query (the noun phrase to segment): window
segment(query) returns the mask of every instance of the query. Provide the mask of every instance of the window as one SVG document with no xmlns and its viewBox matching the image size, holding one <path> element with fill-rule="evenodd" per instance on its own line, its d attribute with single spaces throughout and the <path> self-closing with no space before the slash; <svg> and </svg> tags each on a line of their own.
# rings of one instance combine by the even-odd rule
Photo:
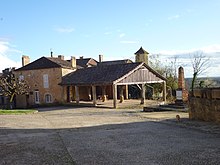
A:
<svg viewBox="0 0 220 165">
<path fill-rule="evenodd" d="M 43 77 L 43 82 L 44 88 L 49 88 L 49 85 L 48 74 L 44 74 Z"/>
<path fill-rule="evenodd" d="M 38 104 L 40 103 L 40 100 L 39 91 L 37 90 L 35 91 L 34 92 L 35 103 Z"/>
<path fill-rule="evenodd" d="M 19 75 L 19 81 L 23 81 L 24 79 L 24 75 Z"/>
<path fill-rule="evenodd" d="M 52 96 L 50 94 L 46 94 L 45 97 L 45 102 L 47 103 L 51 103 L 52 101 Z"/>
</svg>

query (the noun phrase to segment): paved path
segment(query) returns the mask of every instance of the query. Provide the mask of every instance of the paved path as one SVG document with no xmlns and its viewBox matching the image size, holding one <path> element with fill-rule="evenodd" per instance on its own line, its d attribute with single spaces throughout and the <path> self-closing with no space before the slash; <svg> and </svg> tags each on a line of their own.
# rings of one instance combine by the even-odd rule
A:
<svg viewBox="0 0 220 165">
<path fill-rule="evenodd" d="M 67 108 L 60 107 L 56 108 L 50 108 L 42 109 L 38 114 L 20 115 L 0 115 L 0 164 L 67 164 L 87 164 L 91 165 L 108 164 L 163 164 L 167 165 L 172 164 L 220 164 L 220 126 L 215 124 L 200 122 L 189 121 L 186 113 L 176 112 L 143 113 L 138 110 L 124 110 L 85 108 Z M 180 115 L 182 119 L 181 122 L 175 122 L 176 113 Z"/>
</svg>

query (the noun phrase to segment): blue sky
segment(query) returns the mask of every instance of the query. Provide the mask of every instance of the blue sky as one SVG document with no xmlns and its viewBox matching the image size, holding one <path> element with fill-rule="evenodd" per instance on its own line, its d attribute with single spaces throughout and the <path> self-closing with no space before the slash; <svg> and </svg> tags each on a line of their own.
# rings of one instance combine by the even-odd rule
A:
<svg viewBox="0 0 220 165">
<path fill-rule="evenodd" d="M 32 61 L 42 56 L 49 56 L 51 48 L 55 55 L 62 54 L 68 58 L 72 56 L 80 57 L 78 56 L 91 57 L 97 59 L 99 54 L 104 54 L 104 60 L 123 59 L 128 58 L 134 60 L 134 54 L 141 46 L 151 54 L 160 54 L 160 60 L 167 62 L 171 61 L 173 56 L 179 55 L 179 65 L 185 65 L 185 73 L 187 77 L 192 75 L 190 56 L 194 51 L 201 50 L 209 56 L 212 64 L 208 71 L 202 76 L 220 76 L 220 20 L 220 0 L 114 0 L 27 0 L 1 0 L 0 11 L 0 70 L 12 66 L 21 67 L 21 55 L 29 55 Z"/>
</svg>

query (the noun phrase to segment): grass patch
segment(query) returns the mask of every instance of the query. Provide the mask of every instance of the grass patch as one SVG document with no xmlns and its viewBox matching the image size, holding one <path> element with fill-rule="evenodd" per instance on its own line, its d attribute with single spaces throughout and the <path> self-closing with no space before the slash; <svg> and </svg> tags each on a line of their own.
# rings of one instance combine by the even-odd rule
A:
<svg viewBox="0 0 220 165">
<path fill-rule="evenodd" d="M 18 109 L 8 110 L 4 110 L 0 109 L 0 115 L 4 115 L 17 114 L 26 114 L 35 113 L 38 111 L 36 110 L 31 110 L 27 109 L 23 110 L 22 108 L 22 110 Z"/>
</svg>

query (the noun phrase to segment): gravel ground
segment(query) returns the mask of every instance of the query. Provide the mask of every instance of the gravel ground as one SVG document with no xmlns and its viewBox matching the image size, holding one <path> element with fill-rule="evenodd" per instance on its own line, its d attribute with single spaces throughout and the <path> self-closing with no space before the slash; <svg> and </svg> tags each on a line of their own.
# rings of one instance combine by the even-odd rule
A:
<svg viewBox="0 0 220 165">
<path fill-rule="evenodd" d="M 40 109 L 38 114 L 18 115 L 0 115 L 0 164 L 54 164 L 80 164 L 84 165 L 119 164 L 156 164 L 160 165 L 181 164 L 220 164 L 220 126 L 212 123 L 191 121 L 187 119 L 188 114 L 181 112 L 164 112 L 144 113 L 139 110 L 126 110 L 122 109 L 118 110 L 111 109 L 83 108 L 70 108 L 59 107 L 53 108 Z M 176 113 L 181 116 L 181 123 L 175 120 Z"/>
</svg>

